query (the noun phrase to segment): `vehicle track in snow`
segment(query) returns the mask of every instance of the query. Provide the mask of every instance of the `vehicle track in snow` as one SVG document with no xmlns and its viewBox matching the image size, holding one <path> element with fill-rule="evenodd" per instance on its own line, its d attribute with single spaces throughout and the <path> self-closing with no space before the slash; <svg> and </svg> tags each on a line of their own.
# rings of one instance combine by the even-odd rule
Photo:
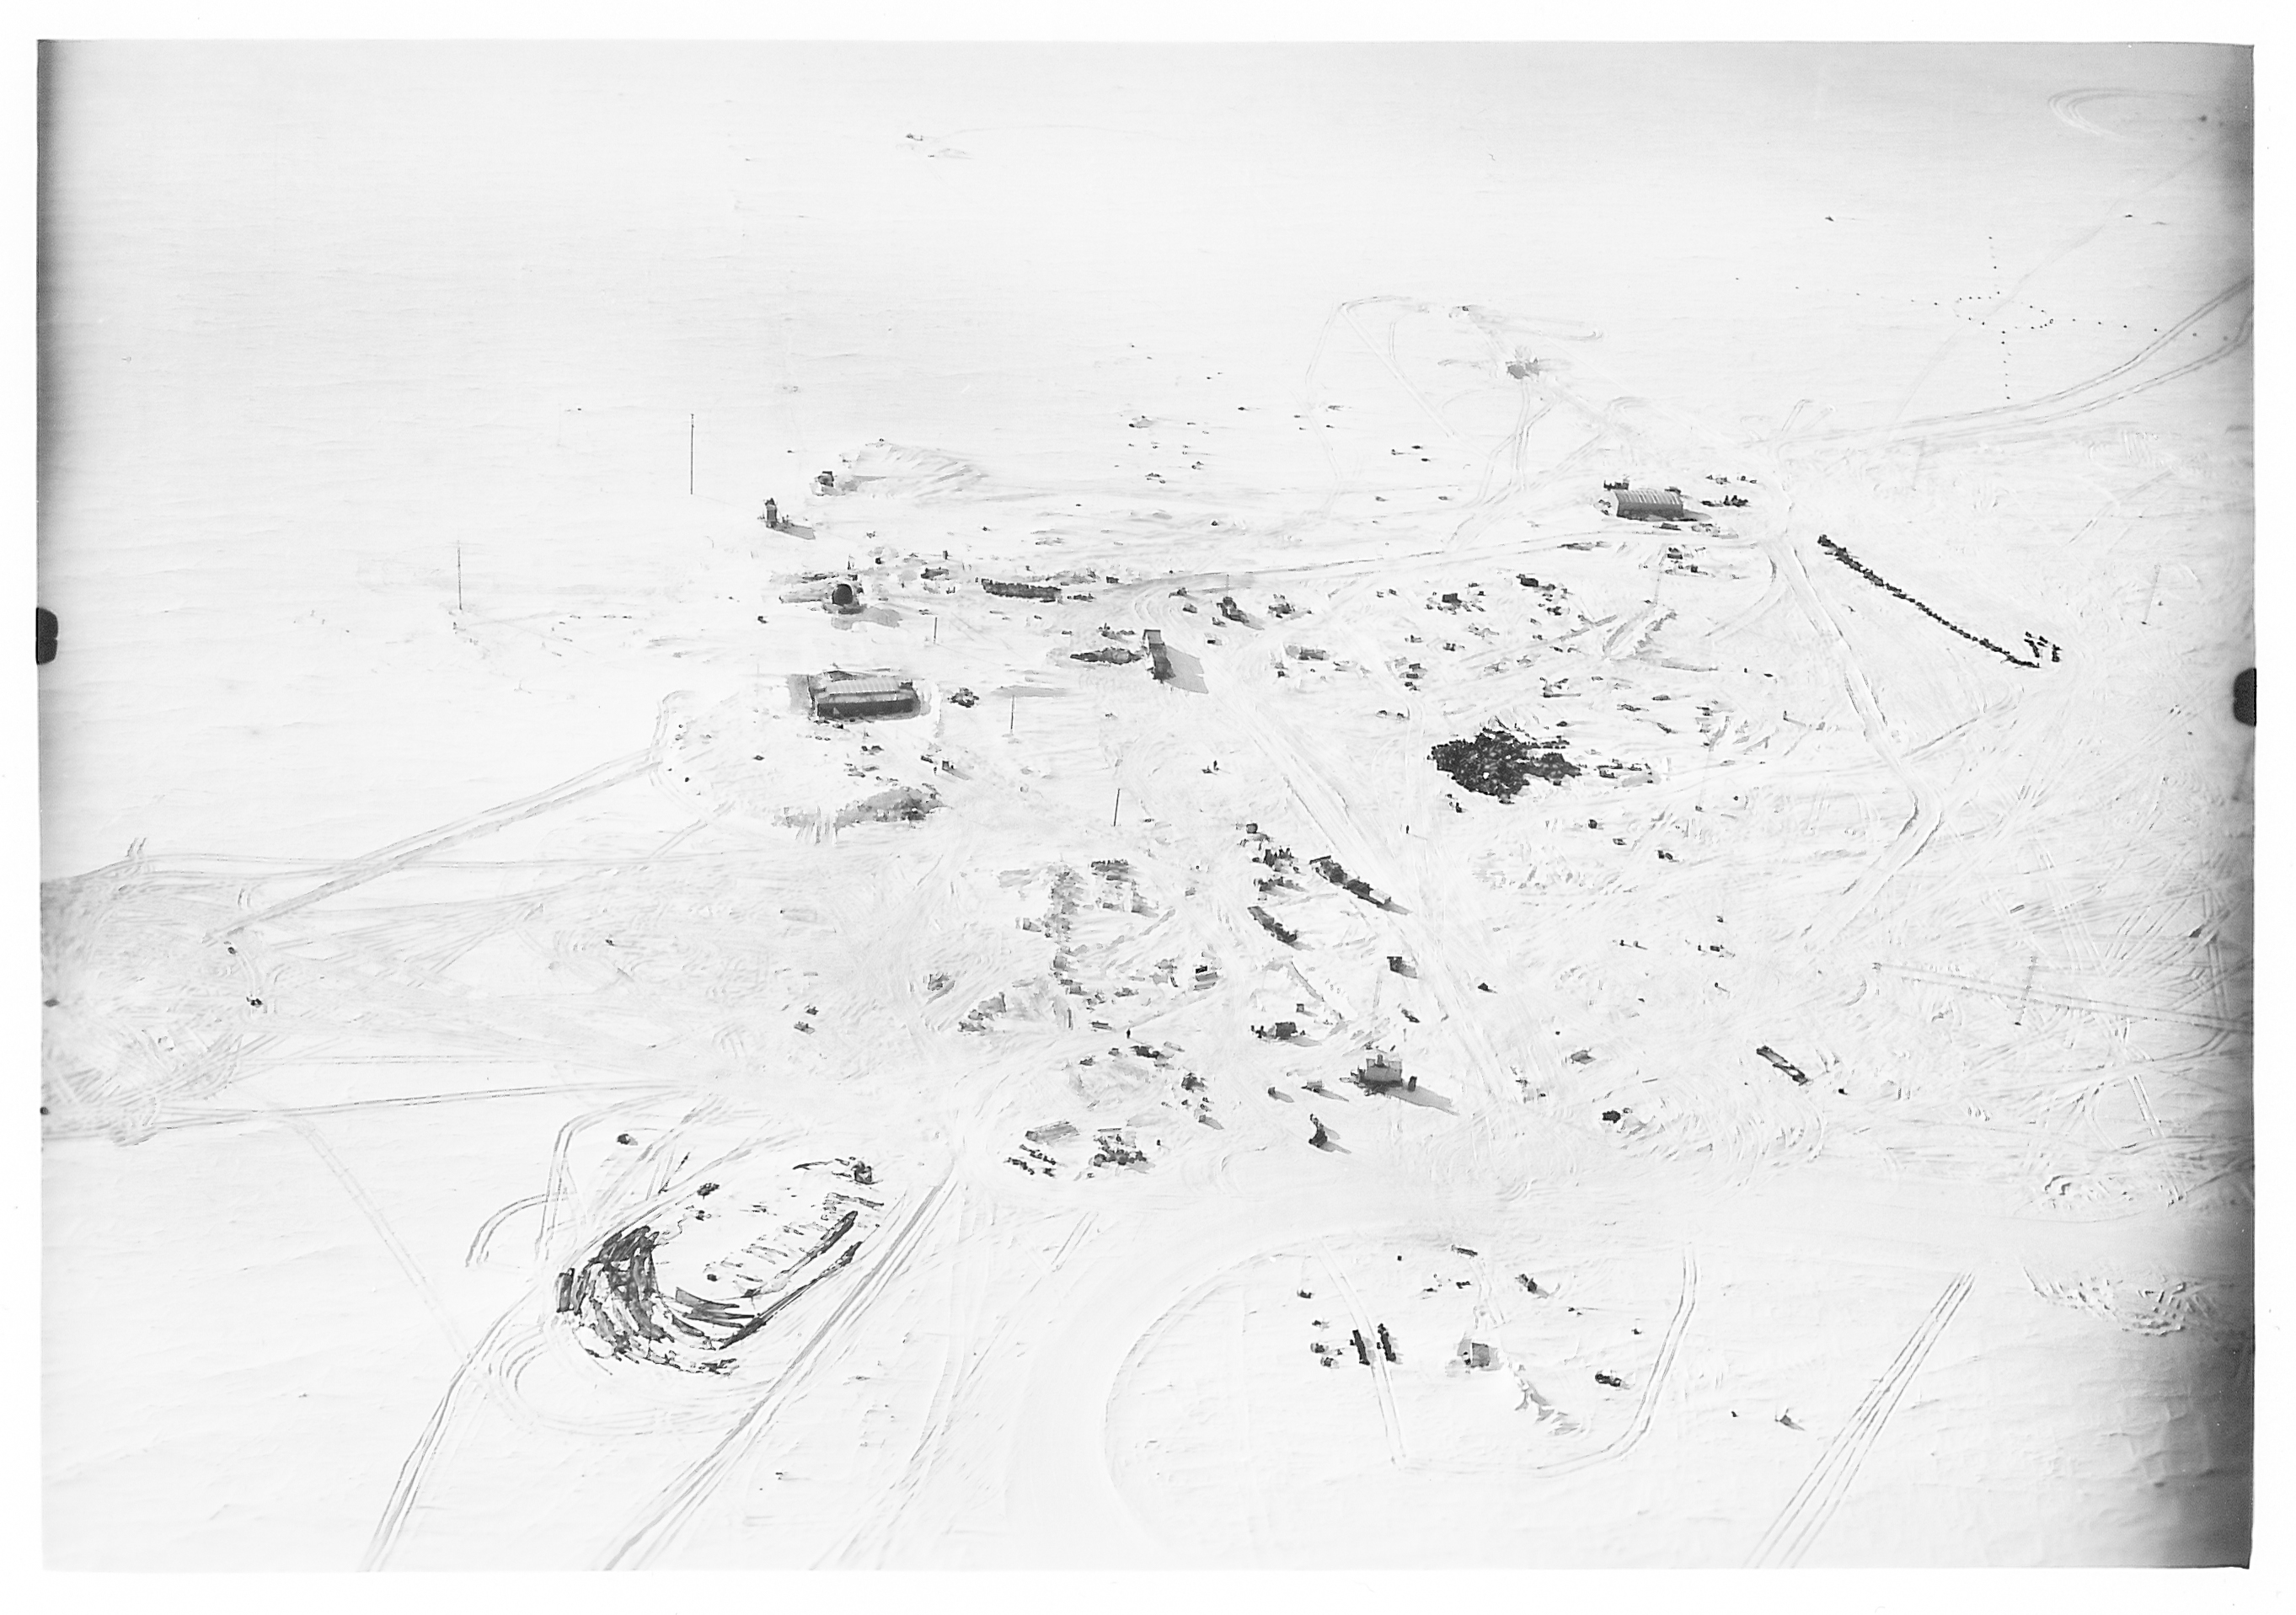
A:
<svg viewBox="0 0 2296 1615">
<path fill-rule="evenodd" d="M 1803 928 L 1805 935 L 1821 947 L 1837 940 L 1890 880 L 1919 854 L 1943 822 L 1941 804 L 1936 790 L 1911 767 L 1890 729 L 1849 637 L 1816 591 L 1790 536 L 1791 509 L 1775 527 L 1764 522 L 1759 534 L 1808 619 L 1829 641 L 1866 739 L 1913 799 L 1914 810 L 1890 844 L 1827 910 Z"/>
<path fill-rule="evenodd" d="M 1800 1562 L 1855 1483 L 1859 1468 L 1933 1346 L 1973 1286 L 1973 1275 L 1963 1272 L 1947 1286 L 1831 1441 L 1756 1546 L 1747 1563 L 1752 1568 L 1782 1568 Z"/>
<path fill-rule="evenodd" d="M 1688 1329 L 1697 1298 L 1698 1280 L 1695 1248 L 1685 1244 L 1682 1250 L 1682 1275 L 1680 1293 L 1628 1428 L 1599 1449 L 1533 1467 L 1532 1472 L 1544 1478 L 1572 1473 L 1622 1457 L 1644 1439 L 1652 1423 L 1660 1396 L 1669 1387 L 1679 1347 Z"/>
<path fill-rule="evenodd" d="M 1390 1463 L 1398 1468 L 1409 1463 L 1408 1446 L 1384 1355 L 1375 1346 L 1370 1352 L 1369 1370 L 1375 1400 L 1386 1440 Z M 1318 1241 L 1315 1246 L 1319 1262 L 1344 1298 L 1351 1325 L 1365 1340 L 1375 1342 L 1379 1320 L 1371 1314 L 1339 1262 L 1332 1258 L 1325 1242 Z"/>
</svg>

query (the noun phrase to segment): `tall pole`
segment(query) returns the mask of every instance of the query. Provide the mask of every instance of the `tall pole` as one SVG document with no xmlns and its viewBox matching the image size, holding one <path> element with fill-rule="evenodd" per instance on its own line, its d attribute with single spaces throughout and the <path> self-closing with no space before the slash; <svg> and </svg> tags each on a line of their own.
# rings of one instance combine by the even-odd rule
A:
<svg viewBox="0 0 2296 1615">
<path fill-rule="evenodd" d="M 689 496 L 694 493 L 694 458 L 695 415 L 690 412 L 689 416 Z"/>
<path fill-rule="evenodd" d="M 463 566 L 462 545 L 458 543 L 456 550 L 456 568 L 457 607 L 458 612 L 463 611 Z"/>
<path fill-rule="evenodd" d="M 1116 827 L 1120 812 L 1121 791 L 1120 785 L 1116 789 L 1114 803 L 1111 814 L 1111 827 Z"/>
</svg>

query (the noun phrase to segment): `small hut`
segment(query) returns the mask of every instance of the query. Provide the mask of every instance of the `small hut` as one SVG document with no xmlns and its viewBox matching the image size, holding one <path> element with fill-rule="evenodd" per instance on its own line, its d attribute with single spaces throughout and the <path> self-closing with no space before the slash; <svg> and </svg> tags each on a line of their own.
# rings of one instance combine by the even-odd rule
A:
<svg viewBox="0 0 2296 1615">
<path fill-rule="evenodd" d="M 1415 1089 L 1416 1078 L 1406 1078 L 1402 1062 L 1391 1053 L 1375 1053 L 1354 1075 L 1352 1081 L 1367 1092 L 1377 1093 L 1406 1088 Z"/>
<path fill-rule="evenodd" d="M 1684 519 L 1686 513 L 1683 495 L 1671 490 L 1627 488 L 1615 492 L 1615 513 L 1620 518 L 1632 520 L 1676 521 Z"/>
</svg>

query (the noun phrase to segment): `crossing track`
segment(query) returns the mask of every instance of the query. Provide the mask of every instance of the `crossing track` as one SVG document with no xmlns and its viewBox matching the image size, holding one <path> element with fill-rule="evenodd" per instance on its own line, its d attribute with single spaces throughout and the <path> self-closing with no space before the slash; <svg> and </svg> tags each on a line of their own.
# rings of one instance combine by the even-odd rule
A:
<svg viewBox="0 0 2296 1615">
<path fill-rule="evenodd" d="M 1953 1279 L 1869 1390 L 1760 1539 L 1748 1562 L 1751 1568 L 1786 1568 L 1800 1562 L 1854 1485 L 1860 1467 L 1925 1358 L 1973 1286 L 1973 1275 L 1964 1272 Z"/>
</svg>

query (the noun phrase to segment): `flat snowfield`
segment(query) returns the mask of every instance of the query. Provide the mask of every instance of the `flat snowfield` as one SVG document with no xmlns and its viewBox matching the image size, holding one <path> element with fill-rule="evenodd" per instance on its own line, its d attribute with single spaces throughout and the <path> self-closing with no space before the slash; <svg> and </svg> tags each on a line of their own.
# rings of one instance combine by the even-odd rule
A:
<svg viewBox="0 0 2296 1615">
<path fill-rule="evenodd" d="M 2248 59 L 2222 47 L 936 47 L 97 45 L 52 51 L 41 602 L 62 625 L 43 682 L 45 1540 L 55 1567 L 135 1570 L 2227 1565 L 2248 1558 L 2253 1373 L 2250 1046 L 2252 735 L 2232 695 L 2253 654 Z"/>
</svg>

